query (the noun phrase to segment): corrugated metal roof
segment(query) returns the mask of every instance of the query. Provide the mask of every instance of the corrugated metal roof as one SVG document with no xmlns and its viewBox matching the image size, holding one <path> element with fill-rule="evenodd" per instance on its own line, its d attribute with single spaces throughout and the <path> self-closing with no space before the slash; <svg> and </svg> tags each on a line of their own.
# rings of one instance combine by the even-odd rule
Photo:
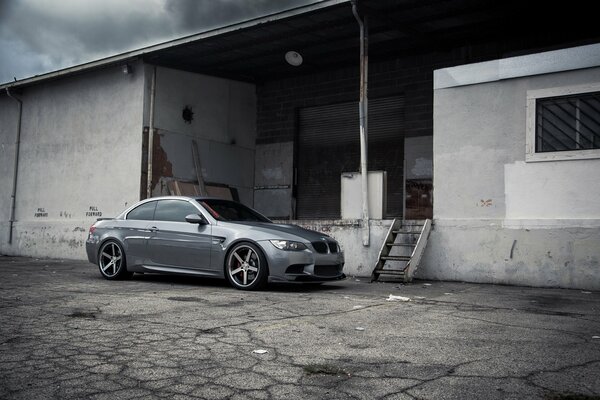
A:
<svg viewBox="0 0 600 400">
<path fill-rule="evenodd" d="M 211 75 L 253 82 L 326 70 L 358 63 L 359 52 L 358 25 L 352 13 L 350 0 L 328 0 L 321 2 L 145 48 L 59 71 L 2 85 L 0 88 L 26 85 L 91 69 L 124 62 L 134 58 L 141 58 L 147 63 Z M 537 0 L 358 0 L 360 13 L 367 18 L 369 26 L 369 58 L 374 59 L 401 58 L 406 55 L 435 53 L 459 49 L 468 53 L 470 47 L 479 46 L 484 49 L 491 42 L 501 43 L 502 56 L 513 56 L 539 51 L 600 42 L 600 26 L 595 20 L 594 2 L 574 0 L 559 7 Z M 290 49 L 302 54 L 304 61 L 300 67 L 293 67 L 285 62 L 284 55 Z M 498 46 L 490 54 L 490 58 L 498 58 Z M 463 53 L 459 59 L 466 59 Z"/>
</svg>

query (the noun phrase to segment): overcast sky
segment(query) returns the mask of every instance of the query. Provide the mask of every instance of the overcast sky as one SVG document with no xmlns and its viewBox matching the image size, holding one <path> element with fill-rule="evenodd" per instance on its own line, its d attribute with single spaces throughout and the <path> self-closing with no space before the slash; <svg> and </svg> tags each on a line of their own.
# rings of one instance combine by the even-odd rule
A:
<svg viewBox="0 0 600 400">
<path fill-rule="evenodd" d="M 191 34 L 307 4 L 317 2 L 317 0 L 0 0 L 0 83 L 21 79 L 136 49 Z"/>
</svg>

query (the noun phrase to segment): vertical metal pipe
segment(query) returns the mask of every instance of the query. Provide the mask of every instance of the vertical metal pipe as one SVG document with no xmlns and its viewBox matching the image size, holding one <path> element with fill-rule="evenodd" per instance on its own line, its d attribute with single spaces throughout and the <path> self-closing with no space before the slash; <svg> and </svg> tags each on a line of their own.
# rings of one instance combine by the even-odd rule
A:
<svg viewBox="0 0 600 400">
<path fill-rule="evenodd" d="M 13 231 L 13 227 L 15 220 L 16 196 L 17 185 L 18 175 L 19 155 L 20 151 L 20 142 L 22 119 L 22 100 L 15 97 L 10 93 L 9 88 L 6 88 L 7 95 L 13 99 L 18 102 L 18 118 L 17 131 L 15 145 L 14 167 L 13 172 L 13 179 L 11 197 L 11 208 L 9 224 L 9 236 L 8 243 L 12 244 Z"/>
<path fill-rule="evenodd" d="M 367 23 L 362 21 L 357 10 L 357 0 L 352 0 L 352 11 L 359 25 L 360 35 L 360 91 L 359 102 L 360 142 L 361 164 L 360 162 L 362 190 L 362 214 L 363 236 L 363 246 L 369 246 L 370 237 L 369 216 L 368 185 L 368 99 L 367 95 L 368 85 L 368 40 Z"/>
<path fill-rule="evenodd" d="M 406 171 L 407 165 L 406 158 L 404 158 L 403 167 L 403 176 L 402 197 L 403 201 L 402 220 L 405 221 L 406 219 L 406 198 L 407 200 L 406 193 Z"/>
<path fill-rule="evenodd" d="M 147 188 L 147 198 L 152 197 L 153 161 L 153 147 L 154 125 L 155 98 L 156 92 L 156 76 L 157 70 L 154 65 L 152 73 L 150 93 L 150 101 L 148 138 L 148 155 Z"/>
</svg>

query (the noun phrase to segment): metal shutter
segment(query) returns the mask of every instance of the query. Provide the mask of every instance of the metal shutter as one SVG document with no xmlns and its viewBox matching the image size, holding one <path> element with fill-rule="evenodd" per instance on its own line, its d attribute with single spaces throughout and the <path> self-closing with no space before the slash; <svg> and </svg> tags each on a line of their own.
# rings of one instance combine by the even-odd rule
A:
<svg viewBox="0 0 600 400">
<path fill-rule="evenodd" d="M 299 122 L 297 172 L 297 219 L 340 219 L 340 179 L 342 172 L 354 172 L 360 170 L 360 157 L 358 101 L 299 109 Z M 402 169 L 404 152 L 403 148 L 404 98 L 400 96 L 375 99 L 369 99 L 369 128 L 368 146 L 369 170 L 387 170 L 388 187 L 387 208 L 386 217 L 400 216 L 402 212 Z"/>
</svg>

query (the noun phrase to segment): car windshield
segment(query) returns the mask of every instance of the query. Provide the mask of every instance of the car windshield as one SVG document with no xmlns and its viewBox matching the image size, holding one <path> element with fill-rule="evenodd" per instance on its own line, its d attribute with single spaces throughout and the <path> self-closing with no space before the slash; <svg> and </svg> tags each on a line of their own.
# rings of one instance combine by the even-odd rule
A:
<svg viewBox="0 0 600 400">
<path fill-rule="evenodd" d="M 240 203 L 227 200 L 213 199 L 201 199 L 197 201 L 216 219 L 220 221 L 248 221 L 271 222 L 269 219 L 248 207 Z"/>
</svg>

